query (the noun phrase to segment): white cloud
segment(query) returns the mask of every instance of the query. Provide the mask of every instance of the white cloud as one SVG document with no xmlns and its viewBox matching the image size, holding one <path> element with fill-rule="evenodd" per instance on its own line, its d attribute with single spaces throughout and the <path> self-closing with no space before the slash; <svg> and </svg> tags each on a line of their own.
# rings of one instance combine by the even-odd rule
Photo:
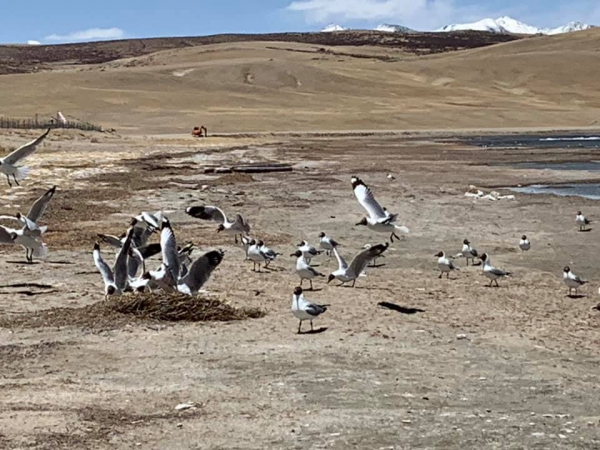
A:
<svg viewBox="0 0 600 450">
<path fill-rule="evenodd" d="M 452 0 L 295 0 L 286 8 L 291 11 L 302 13 L 308 22 L 317 23 L 324 23 L 332 21 L 394 21 L 411 26 L 428 28 L 440 23 L 445 23 L 456 15 L 457 9 Z"/>
<path fill-rule="evenodd" d="M 63 35 L 52 34 L 43 38 L 47 41 L 63 42 L 80 41 L 85 41 L 118 39 L 122 39 L 125 35 L 124 31 L 121 28 L 93 28 L 86 30 L 78 31 Z"/>
<path fill-rule="evenodd" d="M 29 45 L 41 45 L 41 42 L 34 40 L 28 40 L 27 43 Z"/>
</svg>

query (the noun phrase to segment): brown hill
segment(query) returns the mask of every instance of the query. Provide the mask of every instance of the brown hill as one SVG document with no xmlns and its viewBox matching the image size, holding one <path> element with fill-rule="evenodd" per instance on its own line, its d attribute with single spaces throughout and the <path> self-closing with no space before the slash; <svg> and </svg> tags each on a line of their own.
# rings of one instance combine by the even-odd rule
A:
<svg viewBox="0 0 600 450">
<path fill-rule="evenodd" d="M 203 124 L 212 132 L 324 130 L 543 127 L 589 127 L 598 123 L 600 100 L 595 84 L 595 69 L 600 39 L 600 29 L 566 35 L 537 37 L 480 48 L 426 56 L 416 56 L 405 49 L 380 45 L 317 45 L 288 42 L 241 42 L 213 44 L 160 51 L 149 55 L 120 59 L 105 63 L 73 66 L 55 63 L 51 72 L 2 76 L 3 88 L 0 92 L 0 114 L 24 117 L 37 113 L 50 115 L 60 110 L 66 114 L 127 132 L 160 133 L 188 132 L 192 126 Z M 413 35 L 402 38 L 410 41 Z"/>
</svg>

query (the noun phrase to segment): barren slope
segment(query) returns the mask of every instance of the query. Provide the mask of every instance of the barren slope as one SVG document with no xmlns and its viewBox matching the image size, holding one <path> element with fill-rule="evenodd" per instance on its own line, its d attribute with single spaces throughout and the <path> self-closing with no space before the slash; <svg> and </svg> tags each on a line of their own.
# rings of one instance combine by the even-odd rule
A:
<svg viewBox="0 0 600 450">
<path fill-rule="evenodd" d="M 482 127 L 585 127 L 596 125 L 600 97 L 595 88 L 599 29 L 562 36 L 534 38 L 472 50 L 420 57 L 394 49 L 364 46 L 344 46 L 328 47 L 305 44 L 274 42 L 229 43 L 162 51 L 154 54 L 97 65 L 65 67 L 51 72 L 3 76 L 0 97 L 0 115 L 30 116 L 36 113 L 53 114 L 56 110 L 126 132 L 176 133 L 189 130 L 193 125 L 204 124 L 213 132 L 308 130 L 475 128 Z"/>
</svg>

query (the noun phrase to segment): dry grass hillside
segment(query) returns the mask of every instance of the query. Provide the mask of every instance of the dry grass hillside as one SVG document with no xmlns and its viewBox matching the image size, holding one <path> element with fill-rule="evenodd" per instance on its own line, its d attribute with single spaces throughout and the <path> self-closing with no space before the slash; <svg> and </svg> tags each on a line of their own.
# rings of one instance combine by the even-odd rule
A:
<svg viewBox="0 0 600 450">
<path fill-rule="evenodd" d="M 62 111 L 67 115 L 91 121 L 128 133 L 186 133 L 193 125 L 204 124 L 213 132 L 379 129 L 423 129 L 545 127 L 590 127 L 598 124 L 600 96 L 596 88 L 596 68 L 600 43 L 600 29 L 568 35 L 532 38 L 474 49 L 419 57 L 405 48 L 365 45 L 341 45 L 329 46 L 290 42 L 233 42 L 174 49 L 97 64 L 81 65 L 55 64 L 52 71 L 2 76 L 3 88 L 0 93 L 0 114 L 23 117 Z"/>
</svg>

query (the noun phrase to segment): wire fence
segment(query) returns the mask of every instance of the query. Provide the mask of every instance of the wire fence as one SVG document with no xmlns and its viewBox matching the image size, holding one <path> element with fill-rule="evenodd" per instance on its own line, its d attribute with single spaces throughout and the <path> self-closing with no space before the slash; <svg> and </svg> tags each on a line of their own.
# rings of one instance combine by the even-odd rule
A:
<svg viewBox="0 0 600 450">
<path fill-rule="evenodd" d="M 70 120 L 62 121 L 52 118 L 39 118 L 37 114 L 34 118 L 23 119 L 19 118 L 4 117 L 0 116 L 0 129 L 6 129 L 10 128 L 17 129 L 41 129 L 54 128 L 77 129 L 85 131 L 104 131 L 103 127 L 88 122 L 77 120 Z"/>
</svg>

